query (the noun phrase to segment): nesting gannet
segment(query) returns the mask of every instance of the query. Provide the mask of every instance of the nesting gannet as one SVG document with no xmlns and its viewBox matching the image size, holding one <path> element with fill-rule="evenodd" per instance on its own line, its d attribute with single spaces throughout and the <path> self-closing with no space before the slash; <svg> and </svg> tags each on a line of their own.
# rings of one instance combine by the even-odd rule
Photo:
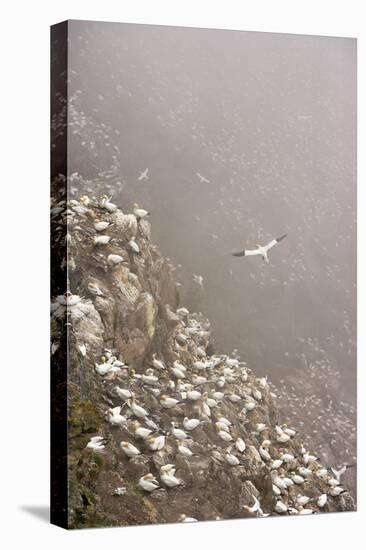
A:
<svg viewBox="0 0 366 550">
<path fill-rule="evenodd" d="M 243 508 L 247 511 L 252 514 L 254 514 L 258 512 L 258 515 L 262 517 L 264 515 L 261 509 L 260 503 L 258 499 L 254 496 L 256 495 L 252 495 L 254 502 L 252 506 L 244 505 L 243 504 Z"/>
<path fill-rule="evenodd" d="M 62 295 L 57 296 L 56 301 L 60 304 L 64 306 L 73 306 L 77 304 L 81 301 L 81 297 L 77 295 L 73 295 L 69 290 Z"/>
<path fill-rule="evenodd" d="M 88 288 L 89 292 L 95 296 L 104 296 L 103 292 L 102 292 L 97 284 L 92 282 L 89 282 L 88 284 Z"/>
<path fill-rule="evenodd" d="M 130 390 L 121 388 L 117 386 L 115 387 L 115 391 L 118 396 L 119 397 L 125 401 L 131 398 L 132 396 L 132 394 Z"/>
<path fill-rule="evenodd" d="M 197 522 L 198 520 L 196 518 L 187 516 L 185 514 L 181 514 L 179 517 L 179 522 Z"/>
<path fill-rule="evenodd" d="M 79 344 L 78 347 L 80 354 L 84 357 L 85 357 L 87 352 L 87 348 L 86 344 L 82 343 L 84 344 Z"/>
<path fill-rule="evenodd" d="M 327 502 L 327 495 L 328 494 L 324 493 L 318 497 L 317 501 L 317 505 L 319 508 L 323 508 Z"/>
<path fill-rule="evenodd" d="M 334 497 L 338 496 L 343 493 L 346 492 L 345 489 L 340 486 L 335 486 L 337 487 L 331 487 L 330 492 L 329 490 L 329 495 Z"/>
<path fill-rule="evenodd" d="M 296 499 L 297 504 L 301 506 L 303 506 L 305 505 L 311 500 L 310 497 L 309 497 L 305 495 L 298 495 Z"/>
<path fill-rule="evenodd" d="M 138 207 L 140 206 L 136 203 L 134 203 L 133 208 L 133 212 L 135 216 L 138 220 L 145 218 L 145 217 L 150 215 L 150 213 L 144 209 Z"/>
<path fill-rule="evenodd" d="M 99 246 L 108 244 L 111 240 L 111 237 L 107 235 L 98 235 L 94 237 L 93 241 L 94 245 Z"/>
<path fill-rule="evenodd" d="M 109 254 L 107 258 L 107 261 L 108 265 L 112 266 L 116 266 L 117 265 L 124 261 L 123 257 L 119 255 L 115 254 Z"/>
<path fill-rule="evenodd" d="M 143 382 L 144 383 L 150 385 L 155 385 L 159 382 L 159 378 L 152 373 L 153 372 L 152 369 L 148 369 L 150 370 L 146 371 L 146 374 L 141 375 L 141 379 Z"/>
<path fill-rule="evenodd" d="M 234 393 L 231 393 L 227 395 L 228 399 L 233 403 L 237 403 L 242 400 L 241 396 L 238 395 Z"/>
<path fill-rule="evenodd" d="M 156 357 L 156 353 L 154 353 L 152 357 L 152 365 L 153 367 L 158 369 L 159 370 L 163 370 L 166 368 L 165 365 L 162 360 L 160 360 Z"/>
<path fill-rule="evenodd" d="M 307 465 L 311 463 L 316 462 L 318 459 L 318 457 L 317 457 L 306 452 L 306 453 L 303 454 L 303 461 L 305 465 Z"/>
<path fill-rule="evenodd" d="M 178 439 L 176 440 L 177 448 L 178 452 L 184 456 L 188 458 L 190 458 L 193 454 L 191 450 L 189 448 L 182 444 L 180 440 Z"/>
<path fill-rule="evenodd" d="M 217 433 L 218 435 L 223 441 L 228 442 L 232 441 L 233 439 L 230 433 L 226 432 L 228 431 L 220 430 L 219 428 L 215 428 L 217 429 Z"/>
<path fill-rule="evenodd" d="M 162 466 L 160 469 L 160 477 L 164 484 L 171 488 L 176 487 L 182 483 L 183 482 L 179 479 L 175 477 L 175 469 L 174 465 L 165 465 L 167 466 Z"/>
<path fill-rule="evenodd" d="M 113 224 L 107 221 L 99 221 L 94 224 L 94 227 L 97 232 L 99 232 L 103 231 Z"/>
<path fill-rule="evenodd" d="M 336 480 L 338 479 L 330 478 L 327 482 L 329 486 L 334 487 L 338 486 L 339 484 L 340 486 L 340 481 Z"/>
<path fill-rule="evenodd" d="M 137 421 L 134 421 L 132 424 L 134 432 L 134 433 L 137 438 L 146 439 L 152 434 L 152 430 L 144 427 Z"/>
<path fill-rule="evenodd" d="M 202 393 L 194 389 L 192 385 L 188 385 L 187 394 L 187 399 L 192 401 L 196 401 L 201 398 L 202 394 Z"/>
<path fill-rule="evenodd" d="M 292 462 L 296 458 L 290 453 L 285 453 L 280 456 L 280 458 L 281 460 L 286 463 Z"/>
<path fill-rule="evenodd" d="M 179 440 L 183 440 L 187 439 L 187 434 L 181 429 L 175 427 L 175 423 L 173 421 L 172 424 L 171 432 L 174 437 Z"/>
<path fill-rule="evenodd" d="M 176 378 L 181 379 L 185 378 L 186 376 L 186 367 L 178 362 L 179 361 L 175 361 L 173 364 L 173 367 L 170 367 L 172 371 Z"/>
<path fill-rule="evenodd" d="M 132 238 L 131 238 L 128 244 L 131 250 L 137 254 L 141 253 L 140 252 L 140 249 L 137 243 L 136 242 L 134 237 Z"/>
<path fill-rule="evenodd" d="M 149 168 L 147 168 L 143 171 L 142 171 L 138 177 L 138 181 L 140 182 L 144 180 L 148 180 L 149 178 L 148 174 L 149 170 Z"/>
<path fill-rule="evenodd" d="M 151 492 L 159 488 L 159 483 L 155 477 L 150 473 L 148 473 L 140 478 L 138 484 L 142 489 L 148 492 Z"/>
<path fill-rule="evenodd" d="M 95 436 L 91 438 L 86 447 L 91 449 L 95 451 L 100 451 L 104 449 L 105 447 L 105 439 L 101 436 Z"/>
<path fill-rule="evenodd" d="M 186 430 L 191 431 L 198 427 L 201 423 L 201 420 L 193 418 L 189 419 L 188 417 L 185 417 L 183 421 L 183 425 Z"/>
<path fill-rule="evenodd" d="M 231 454 L 230 450 L 228 448 L 225 453 L 225 459 L 227 463 L 231 466 L 235 466 L 240 464 L 240 462 L 238 458 L 235 455 Z"/>
<path fill-rule="evenodd" d="M 120 446 L 121 450 L 130 458 L 137 456 L 140 454 L 141 454 L 138 448 L 133 445 L 130 443 L 125 441 L 121 441 Z"/>
<path fill-rule="evenodd" d="M 104 362 L 100 364 L 95 363 L 95 370 L 99 375 L 103 376 L 109 372 L 111 370 L 112 366 L 110 363 L 106 363 Z"/>
<path fill-rule="evenodd" d="M 140 418 L 143 418 L 148 416 L 148 412 L 141 406 L 136 404 L 135 401 L 133 394 L 130 400 L 126 401 L 126 402 L 132 411 L 134 415 Z"/>
<path fill-rule="evenodd" d="M 268 426 L 267 428 L 266 424 L 262 423 L 257 423 L 256 426 L 256 430 L 259 434 L 260 433 L 264 431 L 268 430 Z"/>
<path fill-rule="evenodd" d="M 175 399 L 175 398 L 164 395 L 162 395 L 160 399 L 160 403 L 163 408 L 165 408 L 169 409 L 175 407 L 179 402 L 179 400 Z"/>
<path fill-rule="evenodd" d="M 235 446 L 237 450 L 241 453 L 242 453 L 245 451 L 246 447 L 246 445 L 243 439 L 239 437 L 238 437 L 235 442 Z"/>
<path fill-rule="evenodd" d="M 262 459 L 266 461 L 270 461 L 271 459 L 270 453 L 269 453 L 267 449 L 263 448 L 263 446 L 260 446 L 258 450 L 260 455 Z"/>
<path fill-rule="evenodd" d="M 290 436 L 284 433 L 281 433 L 283 434 L 277 436 L 276 439 L 277 442 L 281 443 L 285 443 L 289 441 L 290 440 Z"/>
<path fill-rule="evenodd" d="M 159 436 L 150 436 L 146 441 L 147 444 L 151 451 L 158 451 L 164 448 L 165 444 L 165 438 L 164 434 Z"/>
<path fill-rule="evenodd" d="M 300 485 L 298 484 L 303 484 L 305 481 L 304 477 L 298 474 L 294 474 L 291 479 L 292 479 L 294 483 Z"/>
<path fill-rule="evenodd" d="M 117 206 L 114 204 L 110 202 L 110 198 L 106 195 L 103 195 L 100 201 L 100 207 L 105 209 L 109 212 L 112 213 L 116 211 L 117 210 Z"/>
<path fill-rule="evenodd" d="M 305 477 L 309 477 L 314 473 L 308 468 L 306 468 L 302 466 L 301 465 L 298 469 L 298 473 L 302 476 Z"/>
<path fill-rule="evenodd" d="M 289 510 L 288 509 L 284 502 L 280 500 L 277 500 L 275 507 L 275 511 L 280 514 L 285 513 Z"/>
<path fill-rule="evenodd" d="M 274 239 L 264 246 L 257 244 L 257 249 L 249 250 L 245 250 L 238 252 L 233 252 L 232 255 L 238 257 L 249 256 L 260 255 L 265 262 L 269 263 L 268 253 L 270 249 L 271 249 L 278 243 L 284 239 L 288 235 L 284 233 L 284 235 L 276 239 Z"/>
<path fill-rule="evenodd" d="M 120 426 L 125 423 L 126 423 L 126 417 L 125 417 L 119 413 L 121 413 L 121 408 L 122 407 L 118 406 L 108 410 L 108 420 L 111 425 L 116 426 Z"/>
<path fill-rule="evenodd" d="M 282 466 L 283 462 L 281 459 L 276 459 L 272 461 L 271 466 L 270 466 L 272 470 L 280 468 Z"/>
</svg>

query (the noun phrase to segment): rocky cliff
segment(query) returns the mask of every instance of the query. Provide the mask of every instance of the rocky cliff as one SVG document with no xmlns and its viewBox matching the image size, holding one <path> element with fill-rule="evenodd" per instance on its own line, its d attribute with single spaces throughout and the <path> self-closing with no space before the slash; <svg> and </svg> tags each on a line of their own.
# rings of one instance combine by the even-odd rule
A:
<svg viewBox="0 0 366 550">
<path fill-rule="evenodd" d="M 173 265 L 161 255 L 151 236 L 151 226 L 143 212 L 123 212 L 107 199 L 84 196 L 67 201 L 54 201 L 52 211 L 53 234 L 62 236 L 66 227 L 68 289 L 62 289 L 52 302 L 52 352 L 57 364 L 57 355 L 63 353 L 67 331 L 68 367 L 68 437 L 69 527 L 125 525 L 293 514 L 305 514 L 355 509 L 353 500 L 326 466 L 319 464 L 315 450 L 306 448 L 295 426 L 281 424 L 275 389 L 266 378 L 256 378 L 254 365 L 248 365 L 235 355 L 223 355 L 212 345 L 209 322 L 201 313 L 192 313 L 180 305 Z M 53 252 L 55 264 L 65 262 L 64 249 L 56 239 Z"/>
</svg>

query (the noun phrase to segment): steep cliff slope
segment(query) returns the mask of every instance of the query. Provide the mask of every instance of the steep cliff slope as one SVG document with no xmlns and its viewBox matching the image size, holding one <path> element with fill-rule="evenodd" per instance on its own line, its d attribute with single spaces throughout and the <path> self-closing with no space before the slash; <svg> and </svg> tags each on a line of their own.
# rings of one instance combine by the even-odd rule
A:
<svg viewBox="0 0 366 550">
<path fill-rule="evenodd" d="M 304 514 L 355 509 L 353 499 L 303 444 L 301 437 L 292 426 L 280 425 L 275 390 L 265 378 L 257 378 L 251 368 L 234 355 L 221 355 L 210 342 L 210 322 L 199 313 L 192 313 L 180 306 L 173 267 L 152 242 L 150 222 L 130 213 L 124 213 L 105 198 L 99 199 L 83 196 L 66 202 L 54 203 L 52 214 L 53 231 L 67 226 L 67 261 L 69 288 L 54 299 L 52 305 L 52 352 L 57 358 L 66 327 L 68 351 L 69 438 L 68 443 L 70 527 L 138 524 L 181 521 L 189 519 L 205 520 L 283 514 Z M 56 262 L 64 260 L 55 247 Z M 108 222 L 104 230 L 99 222 Z"/>
</svg>

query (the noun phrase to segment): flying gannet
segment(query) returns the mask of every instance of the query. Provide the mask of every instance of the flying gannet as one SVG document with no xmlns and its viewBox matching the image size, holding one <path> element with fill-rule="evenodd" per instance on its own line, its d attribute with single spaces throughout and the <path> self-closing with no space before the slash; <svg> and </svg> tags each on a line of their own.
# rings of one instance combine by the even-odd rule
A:
<svg viewBox="0 0 366 550">
<path fill-rule="evenodd" d="M 268 252 L 278 243 L 284 239 L 288 235 L 284 233 L 284 235 L 276 239 L 274 239 L 264 246 L 257 244 L 257 249 L 246 250 L 246 249 L 239 252 L 233 252 L 232 255 L 236 257 L 253 256 L 258 255 L 262 256 L 262 258 L 268 265 L 269 261 Z"/>
<path fill-rule="evenodd" d="M 210 183 L 210 181 L 199 173 L 198 171 L 196 174 L 200 181 L 200 183 Z"/>
<path fill-rule="evenodd" d="M 194 274 L 193 277 L 194 282 L 198 284 L 202 289 L 203 287 L 203 277 L 200 275 L 198 275 Z"/>
<path fill-rule="evenodd" d="M 142 172 L 141 172 L 138 178 L 139 183 L 140 182 L 144 180 L 148 180 L 149 178 L 148 174 L 149 170 L 149 168 L 147 168 Z"/>
</svg>

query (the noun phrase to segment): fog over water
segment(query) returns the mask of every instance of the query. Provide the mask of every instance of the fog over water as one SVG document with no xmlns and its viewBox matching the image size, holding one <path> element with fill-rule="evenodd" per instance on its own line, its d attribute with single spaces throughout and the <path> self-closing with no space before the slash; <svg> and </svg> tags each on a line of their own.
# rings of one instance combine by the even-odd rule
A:
<svg viewBox="0 0 366 550">
<path fill-rule="evenodd" d="M 207 315 L 212 324 L 215 349 L 226 353 L 236 348 L 258 375 L 267 375 L 276 383 L 295 384 L 307 368 L 312 367 L 316 384 L 324 384 L 316 369 L 330 368 L 334 374 L 329 390 L 332 399 L 355 405 L 356 393 L 356 42 L 352 39 L 81 22 L 70 23 L 69 94 L 74 108 L 85 122 L 69 139 L 69 165 L 76 171 L 92 179 L 105 170 L 112 189 L 116 182 L 113 198 L 127 213 L 135 201 L 151 212 L 153 239 L 176 266 L 182 304 Z M 269 266 L 258 257 L 236 258 L 230 252 L 265 243 L 288 232 L 288 236 L 271 251 Z M 105 133 L 102 153 L 95 151 L 95 128 Z M 193 273 L 203 277 L 203 289 L 193 279 Z M 147 179 L 137 179 L 147 167 Z"/>
</svg>

